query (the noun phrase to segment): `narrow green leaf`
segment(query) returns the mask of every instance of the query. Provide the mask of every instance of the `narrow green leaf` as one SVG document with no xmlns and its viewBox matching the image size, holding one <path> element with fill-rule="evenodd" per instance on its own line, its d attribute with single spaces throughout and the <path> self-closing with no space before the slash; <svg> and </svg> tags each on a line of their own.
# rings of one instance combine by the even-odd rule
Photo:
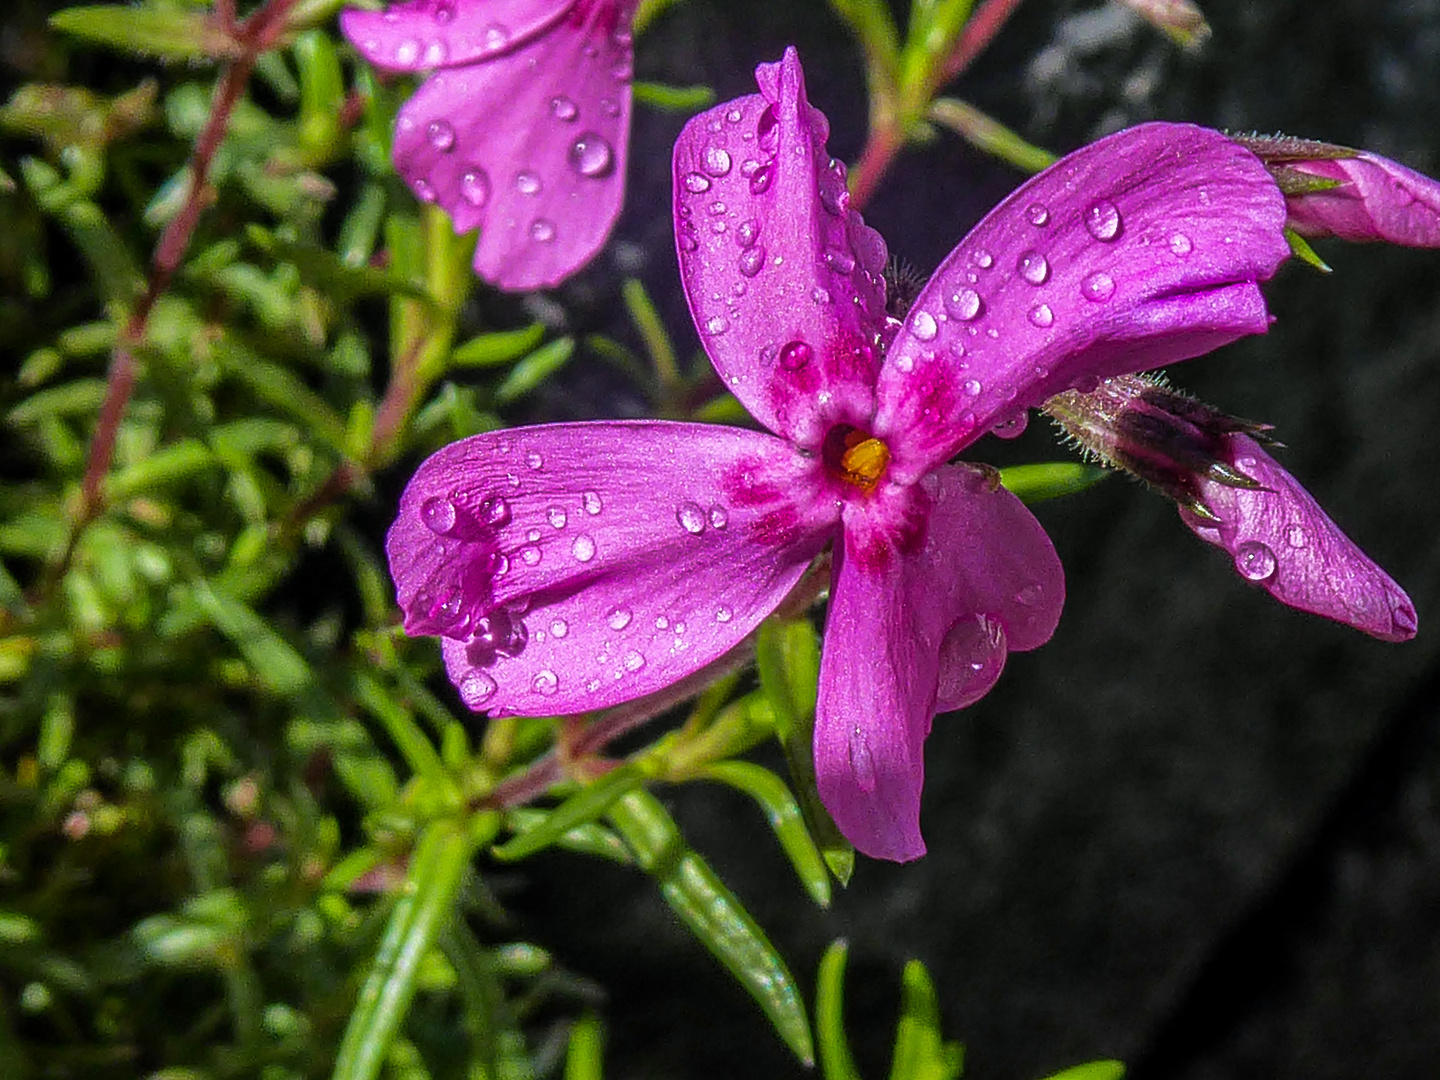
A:
<svg viewBox="0 0 1440 1080">
<path fill-rule="evenodd" d="M 1111 475 L 1111 471 L 1103 467 L 1077 462 L 1051 462 L 1012 466 L 1000 470 L 1000 483 L 1028 505 L 1085 490 Z"/>
<path fill-rule="evenodd" d="M 458 809 L 463 801 L 454 779 L 446 769 L 436 749 L 407 711 L 371 676 L 361 673 L 355 680 L 356 700 L 383 723 L 387 732 L 416 776 L 422 779 L 446 811 Z"/>
<path fill-rule="evenodd" d="M 346 428 L 344 422 L 319 395 L 313 392 L 291 371 L 263 359 L 258 355 L 235 344 L 228 338 L 217 344 L 214 353 L 228 375 L 243 383 L 262 400 L 294 419 L 307 431 L 331 449 L 343 454 L 346 446 Z"/>
<path fill-rule="evenodd" d="M 31 394 L 11 410 L 6 417 L 10 423 L 23 426 L 36 423 L 42 419 L 57 416 L 93 414 L 102 402 L 106 391 L 105 380 L 97 378 L 87 378 L 72 381 L 63 385 Z"/>
<path fill-rule="evenodd" d="M 111 475 L 106 482 L 106 493 L 111 500 L 123 500 L 146 491 L 192 477 L 211 466 L 216 461 L 210 449 L 198 439 L 187 439 L 155 451 Z"/>
<path fill-rule="evenodd" d="M 685 113 L 694 113 L 710 107 L 716 99 L 715 90 L 705 85 L 683 87 L 644 81 L 637 81 L 631 84 L 635 102 L 664 112 Z"/>
<path fill-rule="evenodd" d="M 257 614 L 233 595 L 200 579 L 192 585 L 192 594 L 213 625 L 239 649 L 260 681 L 278 693 L 289 696 L 295 695 L 314 684 L 314 675 L 305 659 Z"/>
<path fill-rule="evenodd" d="M 818 1038 L 819 1060 L 823 1080 L 861 1080 L 847 1040 L 844 1016 L 844 978 L 848 955 L 848 943 L 843 939 L 837 939 L 826 949 L 819 967 L 816 992 L 816 1030 Z"/>
<path fill-rule="evenodd" d="M 495 390 L 495 401 L 501 405 L 507 404 L 529 392 L 565 365 L 575 353 L 575 340 L 567 336 L 550 342 L 533 352 L 515 365 L 501 384 Z"/>
<path fill-rule="evenodd" d="M 818 906 L 828 908 L 831 898 L 830 877 L 823 859 L 807 828 L 801 809 L 790 791 L 779 777 L 759 765 L 737 761 L 721 761 L 708 766 L 697 775 L 726 784 L 750 796 L 761 808 L 802 884 Z"/>
<path fill-rule="evenodd" d="M 491 853 L 499 861 L 518 861 L 557 843 L 564 835 L 577 827 L 594 821 L 609 810 L 615 802 L 644 782 L 644 774 L 633 765 L 624 765 L 612 770 L 594 782 L 587 785 L 546 815 L 543 821 L 529 831 L 521 833 L 493 849 Z"/>
<path fill-rule="evenodd" d="M 1101 1060 L 1069 1067 L 1045 1080 L 1122 1080 L 1127 1070 L 1125 1064 L 1117 1060 Z"/>
<path fill-rule="evenodd" d="M 923 964 L 916 959 L 906 963 L 902 979 L 902 997 L 901 1012 L 897 1028 L 890 1080 L 953 1080 L 960 1075 L 963 1065 L 963 1048 L 957 1043 L 945 1042 L 941 1034 L 939 1004 L 934 985 Z"/>
<path fill-rule="evenodd" d="M 1292 252 L 1303 263 L 1324 274 L 1332 273 L 1332 269 L 1314 250 L 1305 238 L 1295 230 L 1287 227 L 1284 231 L 1285 237 Z"/>
<path fill-rule="evenodd" d="M 656 308 L 647 293 L 642 282 L 634 278 L 627 278 L 622 285 L 622 294 L 632 321 L 640 334 L 662 387 L 671 388 L 677 387 L 681 381 L 673 345 Z"/>
<path fill-rule="evenodd" d="M 96 5 L 65 9 L 50 16 L 49 24 L 54 28 L 94 43 L 163 60 L 180 61 L 222 60 L 238 58 L 242 52 L 241 45 L 223 31 L 207 12 L 184 10 L 180 8 L 140 7 L 125 5 Z"/>
<path fill-rule="evenodd" d="M 341 1042 L 331 1080 L 373 1080 L 377 1077 L 413 998 L 421 963 L 447 922 L 454 917 L 455 901 L 473 850 L 466 822 L 444 819 L 427 826 L 414 852 L 405 885 L 399 890 L 387 927 Z"/>
<path fill-rule="evenodd" d="M 568 851 L 600 857 L 626 865 L 633 864 L 634 860 L 630 850 L 612 830 L 595 821 L 571 828 L 554 841 L 554 846 Z M 516 808 L 508 812 L 507 822 L 517 834 L 523 834 L 541 826 L 548 816 L 545 811 L 528 808 Z"/>
<path fill-rule="evenodd" d="M 1039 172 L 1056 161 L 1056 155 L 1026 141 L 1010 129 L 966 102 L 951 98 L 939 98 L 931 103 L 928 114 L 932 121 L 954 132 L 981 151 L 1004 161 L 1023 171 L 1031 173 Z"/>
<path fill-rule="evenodd" d="M 536 349 L 544 338 L 545 328 L 543 324 L 536 322 L 522 329 L 487 333 L 470 339 L 452 350 L 448 364 L 453 367 L 487 367 L 508 364 Z"/>
<path fill-rule="evenodd" d="M 571 1031 L 567 1051 L 564 1080 L 603 1080 L 604 1027 L 600 1020 L 593 1016 L 586 1016 L 576 1022 Z"/>
<path fill-rule="evenodd" d="M 634 851 L 641 866 L 659 882 L 665 900 L 689 928 L 756 1000 L 784 1041 L 808 1068 L 814 1061 L 813 1037 L 799 989 L 781 958 L 752 917 L 701 857 L 686 846 L 675 824 L 658 800 L 642 789 L 630 792 L 610 809 L 610 819 Z"/>
<path fill-rule="evenodd" d="M 402 295 L 423 300 L 429 296 L 424 289 L 407 278 L 372 267 L 364 263 L 356 265 L 323 248 L 281 239 L 260 226 L 252 224 L 246 227 L 246 236 L 256 247 L 284 263 L 291 263 L 299 269 L 306 283 L 344 299 L 367 295 Z"/>
</svg>

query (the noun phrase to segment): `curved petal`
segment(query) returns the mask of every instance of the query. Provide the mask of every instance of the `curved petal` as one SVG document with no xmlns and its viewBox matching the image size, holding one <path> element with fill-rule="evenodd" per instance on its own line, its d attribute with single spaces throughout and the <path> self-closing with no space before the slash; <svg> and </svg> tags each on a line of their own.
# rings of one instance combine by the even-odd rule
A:
<svg viewBox="0 0 1440 1080">
<path fill-rule="evenodd" d="M 729 650 L 780 602 L 832 533 L 833 503 L 798 506 L 805 523 L 779 544 L 766 519 L 775 503 L 737 498 L 735 478 L 765 468 L 773 475 L 789 472 L 789 498 L 804 498 L 813 466 L 782 441 L 764 434 L 714 426 L 638 421 L 541 426 L 479 435 L 448 446 L 426 460 L 409 483 L 385 545 L 408 633 L 442 635 L 447 666 L 467 706 L 494 714 L 557 715 L 607 707 L 666 687 Z"/>
<path fill-rule="evenodd" d="M 340 14 L 340 31 L 372 65 L 388 71 L 419 71 L 473 63 L 494 57 L 521 46 L 563 17 L 575 4 L 575 0 L 416 0 L 388 6 L 383 12 L 348 8 Z"/>
<path fill-rule="evenodd" d="M 1269 278 L 1287 255 L 1284 199 L 1258 159 L 1216 132 L 1187 125 L 1152 123 L 1123 131 L 1078 150 L 1028 181 L 991 212 L 948 257 L 915 300 L 880 372 L 875 433 L 889 442 L 897 478 L 914 478 L 1003 420 L 1061 390 L 1102 378 L 1179 361 L 1268 327 L 1268 314 L 1257 283 Z"/>
<path fill-rule="evenodd" d="M 1200 496 L 1220 523 L 1208 522 L 1183 509 L 1180 516 L 1197 536 L 1229 552 L 1241 577 L 1262 587 L 1283 604 L 1344 623 L 1382 640 L 1400 642 L 1414 638 L 1418 624 L 1413 604 L 1403 590 L 1338 528 L 1306 490 L 1252 439 L 1241 433 L 1227 436 L 1227 452 L 1233 466 L 1262 485 L 1260 489 L 1239 488 L 1201 478 Z"/>
<path fill-rule="evenodd" d="M 673 162 L 675 231 L 683 286 L 701 339 L 724 383 L 763 425 L 805 446 L 816 448 L 833 422 L 867 425 L 873 410 L 873 384 L 878 364 L 877 337 L 885 318 L 883 271 L 887 256 L 883 241 L 848 206 L 844 167 L 824 149 L 829 123 L 806 100 L 802 69 L 793 47 L 779 64 L 761 65 L 756 74 L 762 93 L 730 101 L 690 120 L 676 143 Z"/>
<path fill-rule="evenodd" d="M 1291 225 L 1304 235 L 1319 236 L 1331 235 L 1350 241 L 1383 241 L 1399 245 L 1431 248 L 1440 247 L 1440 182 L 1377 155 L 1360 153 L 1356 157 L 1287 163 L 1296 170 L 1340 182 L 1338 188 L 1287 197 Z"/>
<path fill-rule="evenodd" d="M 924 741 L 937 708 L 955 708 L 980 698 L 1000 675 L 1007 645 L 1031 649 L 1050 637 L 1063 603 L 1063 573 L 1048 536 L 1015 496 L 991 483 L 992 474 L 962 466 L 940 468 L 921 485 L 930 504 L 924 542 L 917 551 L 878 562 L 867 555 L 847 520 L 845 549 L 838 553 L 822 658 L 814 749 L 818 788 L 825 805 L 846 837 L 866 855 L 904 861 L 924 853 L 919 827 Z"/>
<path fill-rule="evenodd" d="M 473 260 L 477 275 L 503 288 L 518 291 L 555 285 L 589 261 L 607 240 L 623 202 L 630 125 L 632 45 L 628 28 L 634 4 L 587 6 L 526 45 L 492 62 L 437 71 L 410 97 L 397 118 L 393 149 L 394 165 L 422 201 L 437 202 L 451 215 L 457 233 L 482 228 Z"/>
</svg>

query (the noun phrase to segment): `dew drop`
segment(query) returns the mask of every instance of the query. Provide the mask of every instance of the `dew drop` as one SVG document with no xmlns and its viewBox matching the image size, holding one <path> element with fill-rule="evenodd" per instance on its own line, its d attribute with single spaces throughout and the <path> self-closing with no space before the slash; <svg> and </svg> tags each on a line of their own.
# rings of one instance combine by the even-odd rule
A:
<svg viewBox="0 0 1440 1080">
<path fill-rule="evenodd" d="M 1292 525 L 1287 530 L 1287 542 L 1293 548 L 1303 548 L 1307 542 L 1307 538 L 1304 529 L 1299 525 Z"/>
<path fill-rule="evenodd" d="M 733 166 L 731 156 L 723 147 L 711 146 L 704 150 L 701 163 L 703 170 L 713 177 L 722 177 L 728 174 Z"/>
<path fill-rule="evenodd" d="M 1274 552 L 1262 542 L 1251 540 L 1243 542 L 1237 546 L 1234 557 L 1235 566 L 1241 576 L 1252 582 L 1262 582 L 1268 580 L 1275 574 L 1277 567 L 1277 560 Z"/>
<path fill-rule="evenodd" d="M 537 451 L 530 451 L 526 457 L 526 463 L 529 468 L 537 471 L 542 469 L 544 465 L 544 460 L 542 455 Z"/>
<path fill-rule="evenodd" d="M 687 502 L 682 504 L 677 508 L 676 515 L 677 520 L 684 530 L 693 535 L 702 534 L 706 527 L 706 519 L 704 513 L 698 505 L 692 502 Z"/>
<path fill-rule="evenodd" d="M 936 321 L 930 313 L 922 309 L 911 314 L 911 331 L 916 338 L 922 341 L 930 341 L 934 339 L 938 331 Z"/>
<path fill-rule="evenodd" d="M 813 357 L 813 349 L 808 343 L 802 340 L 794 340 L 788 342 L 780 348 L 778 355 L 778 364 L 787 371 L 796 371 L 806 366 Z"/>
<path fill-rule="evenodd" d="M 531 543 L 538 543 L 542 537 L 541 531 L 537 528 L 528 531 L 527 538 Z"/>
<path fill-rule="evenodd" d="M 434 202 L 436 198 L 436 190 L 429 180 L 422 178 L 417 178 L 412 181 L 412 186 L 418 199 L 423 202 L 428 203 Z"/>
<path fill-rule="evenodd" d="M 551 623 L 550 630 L 552 636 L 558 639 L 562 639 L 567 636 L 569 627 L 567 622 L 562 619 L 557 619 Z"/>
<path fill-rule="evenodd" d="M 977 380 L 972 378 L 965 381 L 962 385 L 963 392 L 970 397 L 976 397 L 981 393 L 982 387 L 981 383 Z"/>
<path fill-rule="evenodd" d="M 398 45 L 395 52 L 395 60 L 398 65 L 407 67 L 415 63 L 420 54 L 420 47 L 418 42 L 413 40 L 405 40 Z"/>
<path fill-rule="evenodd" d="M 1193 241 L 1184 233 L 1176 232 L 1170 237 L 1169 246 L 1172 253 L 1179 258 L 1186 258 L 1193 250 Z"/>
<path fill-rule="evenodd" d="M 567 523 L 567 516 L 566 512 L 563 508 L 556 506 L 552 506 L 547 509 L 547 518 L 551 526 L 558 530 L 563 529 Z"/>
<path fill-rule="evenodd" d="M 1027 220 L 1034 226 L 1039 227 L 1043 227 L 1049 222 L 1050 216 L 1048 209 L 1043 204 L 1036 203 L 1030 205 L 1026 211 Z"/>
<path fill-rule="evenodd" d="M 534 545 L 526 545 L 520 549 L 519 553 L 523 561 L 530 566 L 535 566 L 542 560 L 542 554 L 539 548 Z"/>
<path fill-rule="evenodd" d="M 1039 328 L 1048 328 L 1054 324 L 1054 315 L 1052 309 L 1046 304 L 1041 303 L 1032 308 L 1029 312 L 1028 317 L 1031 324 Z"/>
<path fill-rule="evenodd" d="M 543 696 L 553 696 L 558 690 L 558 677 L 554 672 L 548 669 L 544 669 L 536 674 L 532 682 L 532 689 Z"/>
<path fill-rule="evenodd" d="M 619 607 L 612 610 L 607 617 L 607 625 L 614 631 L 622 631 L 629 625 L 633 617 L 630 609 Z"/>
<path fill-rule="evenodd" d="M 856 262 L 852 254 L 846 250 L 835 248 L 826 252 L 825 261 L 830 268 L 837 273 L 843 275 L 851 273 L 855 269 Z"/>
<path fill-rule="evenodd" d="M 698 247 L 698 241 L 693 232 L 693 229 L 685 229 L 680 232 L 677 242 L 681 250 L 685 252 L 694 252 Z"/>
<path fill-rule="evenodd" d="M 894 361 L 896 369 L 903 373 L 908 373 L 912 371 L 914 366 L 914 358 L 907 354 L 903 354 L 896 357 Z"/>
<path fill-rule="evenodd" d="M 434 68 L 442 66 L 448 58 L 448 49 L 442 41 L 433 41 L 426 46 L 421 62 L 422 66 L 429 68 Z"/>
<path fill-rule="evenodd" d="M 759 224 L 753 219 L 748 219 L 736 227 L 735 237 L 737 244 L 743 248 L 750 248 L 756 243 L 759 233 Z"/>
<path fill-rule="evenodd" d="M 993 264 L 994 260 L 993 255 L 987 250 L 982 248 L 975 250 L 972 254 L 971 259 L 975 266 L 981 269 L 989 269 Z"/>
<path fill-rule="evenodd" d="M 721 623 L 727 623 L 733 618 L 733 612 L 731 608 L 723 605 L 716 609 L 714 616 L 716 622 Z"/>
<path fill-rule="evenodd" d="M 439 535 L 449 535 L 458 522 L 457 508 L 450 500 L 442 497 L 430 497 L 422 503 L 420 510 L 421 519 L 427 528 Z"/>
<path fill-rule="evenodd" d="M 645 657 L 637 651 L 632 650 L 626 653 L 622 661 L 624 667 L 627 672 L 634 673 L 639 671 L 645 666 L 646 662 Z"/>
<path fill-rule="evenodd" d="M 712 316 L 707 322 L 706 327 L 707 331 L 714 336 L 718 336 L 725 333 L 729 325 L 727 320 L 722 316 Z"/>
<path fill-rule="evenodd" d="M 655 629 L 663 630 L 668 629 L 670 625 L 668 617 L 661 615 L 654 620 Z"/>
<path fill-rule="evenodd" d="M 964 287 L 950 294 L 945 301 L 945 307 L 952 316 L 962 321 L 972 321 L 982 313 L 983 307 L 983 302 L 978 292 L 972 288 Z"/>
<path fill-rule="evenodd" d="M 751 193 L 757 195 L 761 194 L 768 190 L 773 181 L 773 170 L 771 166 L 763 165 L 756 169 L 749 179 L 749 185 Z"/>
<path fill-rule="evenodd" d="M 1097 271 L 1086 277 L 1082 283 L 1081 288 L 1082 295 L 1089 301 L 1100 303 L 1107 301 L 1113 294 L 1115 290 L 1115 283 L 1112 277 L 1103 271 Z"/>
<path fill-rule="evenodd" d="M 767 253 L 763 246 L 758 245 L 741 251 L 738 261 L 739 272 L 744 276 L 750 278 L 755 277 L 764 266 Z"/>
<path fill-rule="evenodd" d="M 484 500 L 480 506 L 480 516 L 485 523 L 495 528 L 502 527 L 511 520 L 511 507 L 505 499 L 497 496 Z"/>
<path fill-rule="evenodd" d="M 480 208 L 486 204 L 490 195 L 490 182 L 487 173 L 478 166 L 472 166 L 461 175 L 461 194 L 463 199 L 473 207 Z"/>
<path fill-rule="evenodd" d="M 1032 250 L 1021 255 L 1017 264 L 1017 268 L 1022 278 L 1031 284 L 1037 286 L 1041 285 L 1048 279 L 1050 272 L 1050 266 L 1044 255 Z"/>
<path fill-rule="evenodd" d="M 601 513 L 603 509 L 603 503 L 599 493 L 593 490 L 588 490 L 582 493 L 582 505 L 584 510 L 588 515 L 595 516 Z"/>
<path fill-rule="evenodd" d="M 580 534 L 575 539 L 572 546 L 572 555 L 579 563 L 587 563 L 593 559 L 596 553 L 596 545 L 594 539 L 586 534 Z"/>
<path fill-rule="evenodd" d="M 713 528 L 722 530 L 726 528 L 728 524 L 728 513 L 724 507 L 717 504 L 710 507 L 708 514 L 710 524 Z"/>
<path fill-rule="evenodd" d="M 460 696 L 465 705 L 472 710 L 478 709 L 493 696 L 498 687 L 496 681 L 485 672 L 472 670 L 463 677 L 458 686 Z"/>
<path fill-rule="evenodd" d="M 542 218 L 537 218 L 531 224 L 529 232 L 532 240 L 541 243 L 548 243 L 553 241 L 556 235 L 556 227 L 550 220 Z"/>
<path fill-rule="evenodd" d="M 1101 199 L 1091 204 L 1086 211 L 1084 220 L 1087 231 L 1096 239 L 1107 243 L 1115 240 L 1120 234 L 1122 219 L 1117 207 L 1110 200 Z"/>
<path fill-rule="evenodd" d="M 572 168 L 582 176 L 593 179 L 603 178 L 613 172 L 615 161 L 615 155 L 611 144 L 602 136 L 594 132 L 585 132 L 572 143 L 568 152 L 568 159 Z"/>
<path fill-rule="evenodd" d="M 488 26 L 483 33 L 484 49 L 489 50 L 497 50 L 502 48 L 508 43 L 510 36 L 508 28 L 500 24 L 496 23 Z"/>
<path fill-rule="evenodd" d="M 432 14 L 435 21 L 443 25 L 448 24 L 453 20 L 454 14 L 454 9 L 452 5 L 448 3 L 437 4 Z"/>
<path fill-rule="evenodd" d="M 1028 425 L 1029 416 L 1027 410 L 1022 410 L 1007 418 L 994 426 L 991 432 L 1001 439 L 1015 439 L 1023 433 Z"/>
<path fill-rule="evenodd" d="M 690 172 L 682 180 L 683 185 L 687 191 L 693 194 L 702 194 L 710 189 L 711 181 L 700 172 Z"/>
<path fill-rule="evenodd" d="M 575 102 L 566 96 L 561 95 L 553 98 L 550 103 L 551 115 L 563 122 L 573 122 L 578 116 L 579 111 Z"/>
<path fill-rule="evenodd" d="M 522 171 L 515 177 L 515 188 L 521 194 L 532 197 L 539 195 L 542 189 L 542 182 L 538 175 L 529 171 Z"/>
</svg>

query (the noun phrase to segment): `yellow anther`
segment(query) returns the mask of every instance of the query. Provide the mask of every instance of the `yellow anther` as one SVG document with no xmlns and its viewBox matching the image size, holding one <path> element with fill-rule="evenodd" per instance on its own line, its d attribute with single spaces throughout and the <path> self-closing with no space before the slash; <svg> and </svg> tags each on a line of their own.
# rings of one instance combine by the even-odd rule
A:
<svg viewBox="0 0 1440 1080">
<path fill-rule="evenodd" d="M 846 436 L 845 449 L 840 459 L 840 470 L 844 479 L 868 494 L 874 490 L 884 473 L 890 459 L 890 453 L 885 443 L 879 439 L 866 436 L 863 432 L 855 431 Z"/>
</svg>

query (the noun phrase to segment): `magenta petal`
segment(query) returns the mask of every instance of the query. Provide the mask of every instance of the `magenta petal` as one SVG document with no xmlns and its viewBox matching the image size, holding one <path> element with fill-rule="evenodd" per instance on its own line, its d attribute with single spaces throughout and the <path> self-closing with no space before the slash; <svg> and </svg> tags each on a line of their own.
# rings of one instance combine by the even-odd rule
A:
<svg viewBox="0 0 1440 1080">
<path fill-rule="evenodd" d="M 588 262 L 604 243 L 620 211 L 623 199 L 630 124 L 632 47 L 628 28 L 634 5 L 596 4 L 576 13 L 526 45 L 492 62 L 436 71 L 400 110 L 392 150 L 396 167 L 422 201 L 438 202 L 451 216 L 457 233 L 482 228 L 473 260 L 477 275 L 503 288 L 518 291 L 554 285 Z"/>
<path fill-rule="evenodd" d="M 1267 310 L 1257 283 L 1270 277 L 1287 255 L 1284 200 L 1257 158 L 1214 131 L 1187 125 L 1151 123 L 1120 132 L 1076 151 L 1024 184 L 989 214 L 946 259 L 917 298 L 890 349 L 879 379 L 876 433 L 889 441 L 897 477 L 913 478 L 1022 408 L 1078 383 L 1154 367 L 1194 356 L 1268 326 Z"/>
<path fill-rule="evenodd" d="M 1290 224 L 1305 235 L 1318 236 L 1332 235 L 1350 241 L 1381 241 L 1413 247 L 1440 247 L 1440 182 L 1377 155 L 1361 153 L 1357 157 L 1289 163 L 1294 169 L 1341 182 L 1341 186 L 1323 191 L 1288 197 Z"/>
<path fill-rule="evenodd" d="M 759 471 L 788 476 L 791 498 L 803 496 L 813 465 L 773 436 L 715 426 L 638 421 L 543 426 L 480 435 L 452 444 L 424 462 L 406 489 L 386 547 L 407 632 L 441 635 L 447 667 L 468 707 L 493 714 L 556 715 L 601 708 L 663 689 L 729 650 L 780 602 L 833 532 L 833 502 L 777 543 L 769 519 L 778 504 L 744 497 L 747 478 Z M 795 521 L 816 508 L 787 504 Z"/>
<path fill-rule="evenodd" d="M 522 45 L 565 15 L 575 4 L 575 0 L 416 0 L 388 6 L 384 12 L 348 8 L 340 14 L 340 29 L 360 53 L 374 66 L 391 71 L 418 71 L 472 63 L 497 56 Z"/>
<path fill-rule="evenodd" d="M 674 150 L 674 216 L 682 281 L 700 337 L 724 383 L 767 428 L 815 448 L 833 422 L 866 422 L 873 410 L 873 387 L 878 358 L 874 340 L 885 319 L 883 271 L 887 256 L 883 241 L 849 209 L 844 166 L 830 157 L 824 145 L 829 128 L 823 115 L 807 103 L 800 61 L 791 47 L 779 64 L 761 65 L 756 74 L 762 93 L 736 99 L 693 118 L 682 131 Z"/>
<path fill-rule="evenodd" d="M 1038 523 L 1012 494 L 990 484 L 988 474 L 962 466 L 941 468 L 922 484 L 930 503 L 925 541 L 919 550 L 878 563 L 854 544 L 848 522 L 844 550 L 838 554 L 822 659 L 814 750 L 818 785 L 822 800 L 847 838 L 868 856 L 904 861 L 925 853 L 919 827 L 924 740 L 937 707 L 954 708 L 977 699 L 992 685 L 1004 663 L 1006 645 L 1031 649 L 1050 637 L 1063 604 L 1063 576 L 1057 556 Z"/>
<path fill-rule="evenodd" d="M 1338 528 L 1305 489 L 1252 439 L 1240 433 L 1227 436 L 1230 460 L 1237 469 L 1263 485 L 1263 490 L 1249 490 L 1202 479 L 1199 490 L 1207 507 L 1222 521 L 1217 525 L 1182 510 L 1181 517 L 1199 537 L 1229 552 L 1241 577 L 1262 587 L 1283 604 L 1345 623 L 1386 642 L 1413 639 L 1417 629 L 1416 611 L 1406 593 Z"/>
</svg>

